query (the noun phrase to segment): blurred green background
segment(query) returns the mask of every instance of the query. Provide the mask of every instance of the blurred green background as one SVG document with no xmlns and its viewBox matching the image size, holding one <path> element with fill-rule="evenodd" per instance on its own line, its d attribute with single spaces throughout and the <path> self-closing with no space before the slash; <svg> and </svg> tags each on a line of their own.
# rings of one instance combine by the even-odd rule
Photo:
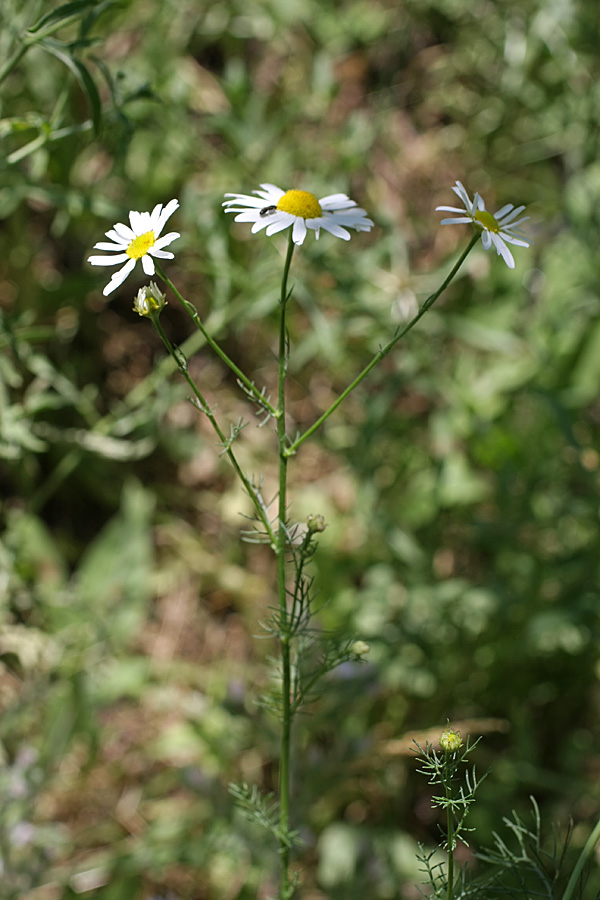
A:
<svg viewBox="0 0 600 900">
<path fill-rule="evenodd" d="M 478 829 L 465 863 L 514 809 L 529 817 L 529 794 L 536 795 L 546 824 L 574 822 L 573 851 L 582 846 L 599 813 L 598 726 L 600 270 L 600 26 L 597 0 L 129 0 L 120 2 L 3 0 L 0 13 L 0 346 L 0 617 L 0 848 L 4 897 L 44 900 L 92 896 L 105 900 L 227 900 L 274 895 L 275 852 L 265 838 L 240 818 L 226 789 L 232 778 L 274 788 L 277 726 L 257 705 L 273 648 L 253 637 L 273 598 L 273 561 L 263 548 L 239 543 L 247 502 L 150 326 L 130 310 L 141 269 L 107 300 L 101 292 L 111 273 L 85 263 L 94 243 L 131 209 L 146 210 L 177 196 L 182 205 L 168 227 L 181 232 L 168 272 L 230 354 L 259 385 L 274 386 L 278 286 L 287 237 L 255 236 L 221 212 L 224 191 L 249 192 L 265 181 L 324 194 L 346 191 L 375 219 L 375 229 L 345 242 L 310 236 L 295 257 L 289 392 L 293 430 L 308 426 L 445 275 L 470 236 L 467 227 L 440 228 L 436 204 L 453 205 L 455 179 L 483 195 L 492 211 L 509 202 L 528 205 L 531 250 L 515 249 L 515 271 L 479 245 L 446 295 L 292 461 L 291 517 L 321 512 L 328 522 L 314 564 L 323 629 L 370 643 L 368 663 L 341 668 L 295 732 L 295 816 L 304 842 L 300 855 L 304 898 L 417 898 L 416 841 L 433 846 L 438 827 L 410 748 L 412 736 L 435 738 L 448 719 L 484 739 L 477 752 L 478 769 L 492 768 L 472 817 Z M 203 346 L 173 299 L 161 319 L 171 339 L 195 354 L 192 371 L 225 423 L 254 418 L 232 377 Z M 249 471 L 264 474 L 266 496 L 274 492 L 273 433 L 250 423 L 236 446 Z"/>
</svg>

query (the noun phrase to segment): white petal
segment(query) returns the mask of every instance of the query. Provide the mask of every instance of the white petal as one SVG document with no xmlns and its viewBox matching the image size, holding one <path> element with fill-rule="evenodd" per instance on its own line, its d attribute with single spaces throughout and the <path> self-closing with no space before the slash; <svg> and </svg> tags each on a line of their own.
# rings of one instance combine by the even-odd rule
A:
<svg viewBox="0 0 600 900">
<path fill-rule="evenodd" d="M 441 220 L 440 225 L 450 224 L 455 224 L 472 223 L 473 221 L 472 217 L 468 217 L 462 216 L 464 217 L 452 218 L 448 218 Z"/>
<path fill-rule="evenodd" d="M 145 255 L 141 257 L 141 261 L 144 272 L 146 275 L 151 276 L 155 274 L 155 265 L 152 259 L 149 254 L 145 254 Z"/>
<path fill-rule="evenodd" d="M 456 181 L 455 186 L 452 187 L 452 189 L 462 201 L 466 209 L 470 212 L 472 209 L 472 204 L 470 200 L 469 196 L 466 190 L 460 181 Z"/>
<path fill-rule="evenodd" d="M 267 227 L 266 232 L 267 236 L 271 236 L 286 229 L 295 223 L 296 217 L 288 213 L 285 213 L 280 216 L 267 220 Z M 255 224 L 252 230 L 254 232 L 259 230 Z"/>
<path fill-rule="evenodd" d="M 500 236 L 496 234 L 491 234 L 492 241 L 497 252 L 503 259 L 509 268 L 515 268 L 515 264 L 514 259 L 508 248 Z"/>
<path fill-rule="evenodd" d="M 262 183 L 260 186 L 264 194 L 268 199 L 272 199 L 276 205 L 277 201 L 283 197 L 286 192 L 277 186 L 269 183 Z M 254 193 L 259 194 L 259 192 L 257 191 Z"/>
<path fill-rule="evenodd" d="M 264 198 L 259 198 L 241 194 L 225 194 L 226 197 L 230 197 L 233 199 L 225 200 L 221 205 L 228 208 L 225 210 L 228 212 L 235 211 L 234 207 L 237 205 L 258 209 L 262 208 L 265 204 Z"/>
<path fill-rule="evenodd" d="M 125 253 L 114 256 L 90 256 L 87 261 L 92 265 L 105 266 L 109 266 L 116 265 L 129 259 L 128 255 Z"/>
<path fill-rule="evenodd" d="M 251 232 L 254 234 L 259 232 L 260 230 L 267 229 L 271 226 L 277 226 L 271 231 L 267 231 L 268 236 L 269 235 L 285 229 L 292 223 L 293 219 L 289 214 L 284 214 L 274 219 L 269 217 L 255 219 Z M 240 215 L 234 220 L 236 221 L 241 220 Z"/>
<path fill-rule="evenodd" d="M 306 221 L 300 217 L 295 217 L 292 234 L 292 240 L 296 245 L 300 245 L 303 243 L 307 233 Z"/>
<path fill-rule="evenodd" d="M 162 211 L 162 213 L 157 206 L 151 215 L 153 229 L 157 238 L 159 236 L 167 221 L 170 217 L 179 207 L 179 201 L 175 199 L 170 200 Z M 158 213 L 155 218 L 155 213 L 156 209 L 159 209 Z"/>
<path fill-rule="evenodd" d="M 145 220 L 143 217 L 144 214 L 136 211 L 130 211 L 129 215 L 131 226 L 135 236 L 139 236 L 145 233 L 148 229 L 144 227 Z"/>
<path fill-rule="evenodd" d="M 322 217 L 325 219 L 332 219 L 344 225 L 353 226 L 363 222 L 372 226 L 374 224 L 371 220 L 367 218 L 365 210 L 356 207 L 355 209 L 343 210 L 328 213 Z"/>
<path fill-rule="evenodd" d="M 461 208 L 458 208 L 446 206 L 438 206 L 437 208 L 436 206 L 436 211 L 440 211 L 460 213 L 460 214 L 464 213 L 465 210 Z"/>
<path fill-rule="evenodd" d="M 320 198 L 318 202 L 323 210 L 347 209 L 356 206 L 355 202 L 351 200 L 348 196 L 342 193 L 339 193 Z"/>
<path fill-rule="evenodd" d="M 508 204 L 493 214 L 497 221 L 501 217 L 508 214 L 510 211 L 514 209 L 514 204 Z M 525 209 L 522 206 L 521 209 Z"/>
<path fill-rule="evenodd" d="M 108 237 L 113 241 L 114 241 L 116 245 L 122 248 L 126 248 L 130 242 L 134 237 L 133 233 L 130 239 L 118 234 L 115 230 L 110 230 L 104 234 Z"/>
<path fill-rule="evenodd" d="M 350 240 L 351 236 L 349 232 L 335 221 L 329 220 L 321 220 L 321 227 L 332 235 L 347 241 Z"/>
<path fill-rule="evenodd" d="M 171 232 L 159 238 L 155 241 L 154 248 L 159 249 L 169 245 L 173 241 L 180 237 L 180 233 Z"/>
<path fill-rule="evenodd" d="M 121 285 L 135 266 L 135 260 L 129 258 L 129 261 L 117 272 L 113 274 L 110 281 L 103 291 L 105 297 Z"/>
<path fill-rule="evenodd" d="M 156 258 L 165 259 L 173 259 L 175 255 L 171 252 L 158 249 L 157 250 L 155 246 L 148 251 L 148 253 Z"/>
<path fill-rule="evenodd" d="M 113 252 L 122 252 L 128 245 L 122 242 L 118 245 L 114 243 L 104 242 L 99 242 L 94 245 L 94 249 Z"/>
<path fill-rule="evenodd" d="M 116 223 L 114 226 L 114 232 L 122 239 L 128 242 L 128 243 L 136 237 L 136 234 L 126 225 L 122 223 Z M 107 233 L 107 236 L 111 237 L 111 233 Z"/>
<path fill-rule="evenodd" d="M 487 230 L 483 230 L 481 237 L 483 245 L 486 250 L 490 249 L 492 242 L 492 237 L 491 233 Z"/>
<path fill-rule="evenodd" d="M 235 217 L 234 221 L 239 222 L 247 222 L 264 221 L 267 225 L 269 220 L 262 216 L 261 218 L 258 210 L 248 210 L 230 209 L 225 212 L 233 212 L 240 213 Z"/>
<path fill-rule="evenodd" d="M 527 239 L 523 239 L 517 238 L 512 235 L 503 231 L 499 234 L 502 240 L 517 246 L 520 246 L 528 248 L 532 242 L 528 241 Z"/>
</svg>

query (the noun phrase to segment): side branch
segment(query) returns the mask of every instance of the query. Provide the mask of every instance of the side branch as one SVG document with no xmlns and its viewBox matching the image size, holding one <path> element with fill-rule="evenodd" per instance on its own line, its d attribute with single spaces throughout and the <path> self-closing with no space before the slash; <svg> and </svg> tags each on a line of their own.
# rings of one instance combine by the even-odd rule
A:
<svg viewBox="0 0 600 900">
<path fill-rule="evenodd" d="M 404 328 L 398 329 L 391 339 L 379 350 L 368 364 L 325 412 L 299 437 L 284 450 L 285 455 L 289 457 L 294 454 L 300 445 L 317 430 L 345 399 L 364 379 L 370 372 L 418 322 L 426 312 L 430 309 L 452 280 L 469 253 L 479 239 L 479 234 L 475 234 L 464 252 L 438 290 L 426 299 L 418 312 Z"/>
<path fill-rule="evenodd" d="M 204 326 L 194 305 L 185 299 L 165 273 L 160 264 L 156 263 L 156 269 L 159 276 L 173 292 L 211 348 L 236 376 L 251 396 L 274 418 L 278 418 L 279 412 L 269 401 L 263 391 L 259 390 L 256 386 L 227 355 L 217 343 L 209 334 Z"/>
<path fill-rule="evenodd" d="M 232 439 L 227 438 L 218 423 L 211 408 L 189 374 L 187 366 L 187 361 L 181 350 L 173 346 L 163 330 L 157 314 L 150 316 L 153 324 L 162 341 L 194 394 L 195 404 L 207 417 L 223 448 L 223 452 L 227 455 L 252 502 L 258 517 L 265 529 L 271 548 L 277 553 L 277 538 L 271 524 L 263 501 L 260 493 L 244 473 L 232 449 Z M 238 424 L 238 434 L 241 426 Z"/>
</svg>

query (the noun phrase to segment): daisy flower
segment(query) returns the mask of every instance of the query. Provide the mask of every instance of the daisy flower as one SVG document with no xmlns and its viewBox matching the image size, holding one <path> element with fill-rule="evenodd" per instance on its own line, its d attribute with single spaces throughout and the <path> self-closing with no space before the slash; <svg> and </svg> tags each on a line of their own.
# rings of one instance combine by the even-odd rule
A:
<svg viewBox="0 0 600 900">
<path fill-rule="evenodd" d="M 481 230 L 481 237 L 483 245 L 487 251 L 492 245 L 510 268 L 515 268 L 515 263 L 513 257 L 507 246 L 507 242 L 517 246 L 527 247 L 533 243 L 518 228 L 523 222 L 527 221 L 529 217 L 517 219 L 526 207 L 520 206 L 515 208 L 513 204 L 507 204 L 493 214 L 485 210 L 485 203 L 479 194 L 475 192 L 473 202 L 461 182 L 457 181 L 452 189 L 464 204 L 464 209 L 444 206 L 438 206 L 436 210 L 461 214 L 457 217 L 447 218 L 441 221 L 441 225 L 452 224 L 471 223 Z"/>
<path fill-rule="evenodd" d="M 292 239 L 295 244 L 300 245 L 304 242 L 308 229 L 313 230 L 317 239 L 322 229 L 344 240 L 349 240 L 351 236 L 347 229 L 351 228 L 357 231 L 370 231 L 374 223 L 366 216 L 366 212 L 344 194 L 336 193 L 319 199 L 310 192 L 295 189 L 284 191 L 274 185 L 266 183 L 260 185 L 261 189 L 253 192 L 256 196 L 229 193 L 224 195 L 229 198 L 222 204 L 227 212 L 237 213 L 234 221 L 252 223 L 252 234 L 264 229 L 269 237 L 292 226 Z"/>
<path fill-rule="evenodd" d="M 151 213 L 133 211 L 129 213 L 130 227 L 119 222 L 105 234 L 112 242 L 100 242 L 94 245 L 94 249 L 108 251 L 117 255 L 107 256 L 89 256 L 88 261 L 91 265 L 110 266 L 125 263 L 117 272 L 113 273 L 110 281 L 102 292 L 106 296 L 119 287 L 134 268 L 137 260 L 141 260 L 142 266 L 146 275 L 151 276 L 155 274 L 155 265 L 152 257 L 160 259 L 172 259 L 175 255 L 162 249 L 180 237 L 179 233 L 171 232 L 161 237 L 161 233 L 167 221 L 179 206 L 179 202 L 174 198 L 164 207 L 160 204 L 155 207 Z"/>
</svg>

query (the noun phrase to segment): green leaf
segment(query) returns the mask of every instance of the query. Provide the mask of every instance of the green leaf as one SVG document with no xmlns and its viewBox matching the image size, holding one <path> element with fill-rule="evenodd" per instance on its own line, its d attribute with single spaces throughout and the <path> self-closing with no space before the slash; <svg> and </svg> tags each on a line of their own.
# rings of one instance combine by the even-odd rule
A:
<svg viewBox="0 0 600 900">
<path fill-rule="evenodd" d="M 94 80 L 83 63 L 64 52 L 63 45 L 49 38 L 45 38 L 39 42 L 39 46 L 60 60 L 73 73 L 86 95 L 90 108 L 93 127 L 95 135 L 99 133 L 101 121 L 102 110 L 100 96 Z"/>
<path fill-rule="evenodd" d="M 27 30 L 31 33 L 35 33 L 50 25 L 76 16 L 85 11 L 92 11 L 96 5 L 96 0 L 72 0 L 72 2 L 67 3 L 49 12 L 43 16 L 32 26 Z"/>
</svg>

